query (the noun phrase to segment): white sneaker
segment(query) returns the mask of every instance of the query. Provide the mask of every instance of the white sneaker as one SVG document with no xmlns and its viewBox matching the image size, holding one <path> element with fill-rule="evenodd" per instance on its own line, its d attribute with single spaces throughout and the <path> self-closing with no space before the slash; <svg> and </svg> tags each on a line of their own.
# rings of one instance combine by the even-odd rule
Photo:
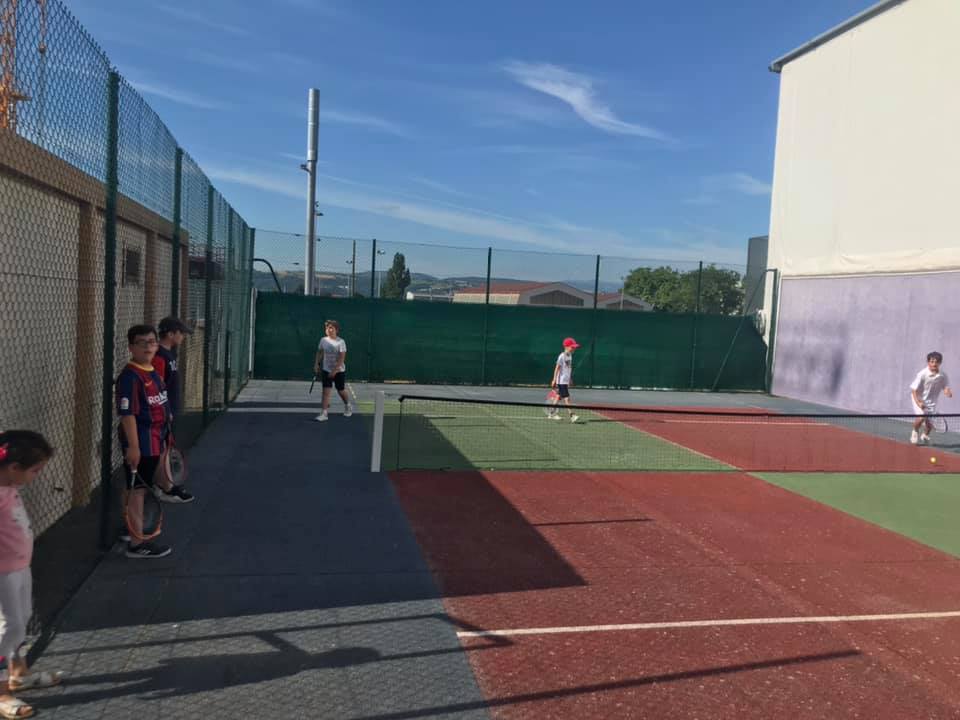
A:
<svg viewBox="0 0 960 720">
<path fill-rule="evenodd" d="M 918 444 L 919 440 L 919 436 L 918 432 L 915 430 L 911 432 L 910 440 L 911 444 L 915 444 L 914 445 Z"/>
<path fill-rule="evenodd" d="M 930 438 L 928 434 L 924 433 L 920 435 L 919 440 L 920 444 L 930 444 Z"/>
<path fill-rule="evenodd" d="M 326 422 L 328 419 L 328 415 L 327 411 L 323 410 L 319 415 L 314 418 L 318 422 Z"/>
<path fill-rule="evenodd" d="M 557 420 L 557 421 L 561 420 L 561 419 L 558 413 L 553 413 L 548 416 L 548 419 L 553 420 Z"/>
<path fill-rule="evenodd" d="M 571 415 L 570 419 L 571 423 L 575 423 L 579 420 L 579 416 L 575 415 Z"/>
<path fill-rule="evenodd" d="M 351 417 L 353 413 L 352 407 L 348 404 L 344 406 L 344 411 L 343 413 L 344 417 Z"/>
</svg>

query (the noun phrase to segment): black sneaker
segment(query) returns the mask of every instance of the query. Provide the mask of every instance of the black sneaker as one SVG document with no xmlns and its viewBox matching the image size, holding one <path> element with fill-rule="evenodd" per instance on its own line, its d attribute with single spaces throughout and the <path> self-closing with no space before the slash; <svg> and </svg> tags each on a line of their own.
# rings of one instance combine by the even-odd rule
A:
<svg viewBox="0 0 960 720">
<path fill-rule="evenodd" d="M 173 486 L 169 492 L 156 487 L 154 490 L 155 495 L 160 502 L 179 504 L 194 502 L 195 497 L 181 486 Z"/>
<path fill-rule="evenodd" d="M 140 559 L 152 559 L 165 557 L 171 553 L 171 547 L 147 542 L 145 542 L 139 545 L 135 545 L 129 544 L 125 554 L 127 558 Z"/>
</svg>

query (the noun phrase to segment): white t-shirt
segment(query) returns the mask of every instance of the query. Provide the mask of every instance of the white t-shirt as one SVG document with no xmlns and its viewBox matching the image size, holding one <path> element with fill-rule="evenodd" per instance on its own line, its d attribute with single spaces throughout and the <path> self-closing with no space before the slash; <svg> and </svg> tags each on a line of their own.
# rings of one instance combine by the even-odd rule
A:
<svg viewBox="0 0 960 720">
<path fill-rule="evenodd" d="M 949 386 L 949 381 L 947 376 L 944 372 L 933 373 L 928 368 L 924 368 L 918 374 L 910 386 L 910 390 L 916 390 L 919 397 L 926 406 L 935 405 L 938 398 L 943 389 Z"/>
<path fill-rule="evenodd" d="M 572 378 L 572 371 L 573 367 L 572 360 L 572 356 L 565 352 L 561 352 L 557 359 L 557 364 L 560 369 L 557 375 L 557 385 L 569 385 Z"/>
<path fill-rule="evenodd" d="M 323 337 L 320 342 L 318 350 L 322 353 L 322 369 L 332 374 L 345 371 L 345 364 L 337 365 L 338 359 L 341 353 L 346 353 L 347 349 L 345 341 L 341 338 L 332 339 L 328 337 Z"/>
</svg>

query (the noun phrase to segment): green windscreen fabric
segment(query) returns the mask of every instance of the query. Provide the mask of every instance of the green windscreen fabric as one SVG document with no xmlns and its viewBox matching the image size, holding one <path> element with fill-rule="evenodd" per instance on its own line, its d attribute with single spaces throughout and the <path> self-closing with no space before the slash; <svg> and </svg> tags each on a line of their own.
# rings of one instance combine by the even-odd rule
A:
<svg viewBox="0 0 960 720">
<path fill-rule="evenodd" d="M 574 337 L 581 345 L 575 356 L 575 385 L 582 386 L 632 388 L 711 389 L 726 356 L 727 360 L 716 388 L 730 390 L 764 390 L 766 345 L 751 323 L 739 317 L 543 307 L 312 297 L 275 293 L 260 293 L 257 300 L 254 376 L 265 379 L 305 379 L 311 376 L 315 350 L 326 319 L 337 319 L 348 346 L 348 376 L 353 380 L 446 384 L 548 385 L 564 337 Z"/>
</svg>

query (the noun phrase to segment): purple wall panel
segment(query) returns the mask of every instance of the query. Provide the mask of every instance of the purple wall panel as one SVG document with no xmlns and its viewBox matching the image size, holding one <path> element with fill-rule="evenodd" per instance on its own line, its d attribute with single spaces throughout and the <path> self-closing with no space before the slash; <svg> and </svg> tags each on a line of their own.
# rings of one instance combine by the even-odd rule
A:
<svg viewBox="0 0 960 720">
<path fill-rule="evenodd" d="M 932 349 L 944 354 L 944 370 L 951 378 L 954 391 L 960 389 L 960 272 L 888 276 L 815 278 L 784 278 L 781 287 L 772 393 L 858 412 L 911 413 L 908 386 Z M 960 397 L 940 403 L 941 412 L 960 412 Z"/>
</svg>

